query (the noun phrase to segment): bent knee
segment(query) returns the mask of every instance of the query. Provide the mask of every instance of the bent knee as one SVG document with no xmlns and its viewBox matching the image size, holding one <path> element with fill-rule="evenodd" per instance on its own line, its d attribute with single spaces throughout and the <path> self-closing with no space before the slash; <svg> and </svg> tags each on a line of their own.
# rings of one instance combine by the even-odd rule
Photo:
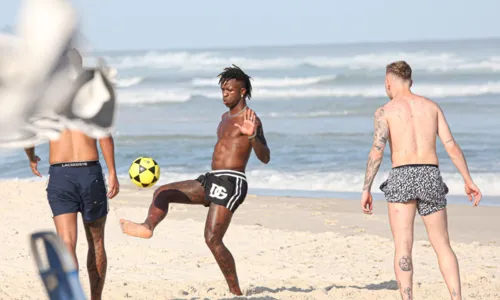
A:
<svg viewBox="0 0 500 300">
<path fill-rule="evenodd" d="M 175 186 L 171 184 L 167 184 L 159 187 L 155 190 L 153 195 L 154 199 L 168 200 L 168 198 L 175 194 L 176 190 Z"/>
<path fill-rule="evenodd" d="M 205 231 L 205 243 L 210 247 L 214 247 L 218 245 L 222 244 L 222 240 L 219 235 L 211 231 Z"/>
<path fill-rule="evenodd" d="M 155 199 L 159 197 L 162 192 L 168 190 L 168 187 L 164 186 L 160 186 L 162 187 L 158 187 L 154 192 L 153 197 Z"/>
</svg>

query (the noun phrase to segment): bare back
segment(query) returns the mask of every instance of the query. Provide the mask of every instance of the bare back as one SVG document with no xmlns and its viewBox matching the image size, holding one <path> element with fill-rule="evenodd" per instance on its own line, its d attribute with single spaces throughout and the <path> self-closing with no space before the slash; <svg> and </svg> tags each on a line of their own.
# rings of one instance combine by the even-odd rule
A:
<svg viewBox="0 0 500 300">
<path fill-rule="evenodd" d="M 99 160 L 99 156 L 97 148 L 97 143 L 95 139 L 89 137 L 78 131 L 64 130 L 61 134 L 60 139 L 49 142 L 50 150 L 50 154 L 49 163 L 51 164 L 67 162 Z"/>
<path fill-rule="evenodd" d="M 392 167 L 408 164 L 434 164 L 438 165 L 438 160 L 436 152 L 436 140 L 438 132 L 439 116 L 439 107 L 433 101 L 417 95 L 412 94 L 392 100 L 384 106 L 385 117 L 389 128 L 389 142 L 391 151 Z"/>
<path fill-rule="evenodd" d="M 252 148 L 247 136 L 241 134 L 241 131 L 233 123 L 242 123 L 243 119 L 243 115 L 232 117 L 226 113 L 222 115 L 217 131 L 218 140 L 215 146 L 212 159 L 212 170 L 225 169 L 234 170 L 244 172 L 251 153 Z"/>
</svg>

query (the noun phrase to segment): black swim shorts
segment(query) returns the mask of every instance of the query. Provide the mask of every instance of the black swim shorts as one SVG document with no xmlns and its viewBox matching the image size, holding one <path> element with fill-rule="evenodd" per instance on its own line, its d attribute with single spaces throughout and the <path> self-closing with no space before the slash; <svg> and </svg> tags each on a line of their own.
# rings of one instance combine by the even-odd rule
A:
<svg viewBox="0 0 500 300">
<path fill-rule="evenodd" d="M 404 165 L 393 168 L 390 172 L 386 181 L 381 184 L 380 188 L 384 193 L 387 201 L 393 203 L 404 203 L 413 200 L 417 200 L 417 208 L 420 215 L 425 216 L 433 213 L 445 208 L 447 204 L 446 195 L 449 191 L 441 176 L 440 171 L 437 165 L 421 164 L 415 164 L 413 165 Z"/>
<path fill-rule="evenodd" d="M 239 206 L 244 202 L 247 192 L 248 186 L 245 174 L 241 172 L 230 170 L 214 170 L 203 175 L 200 175 L 196 180 L 201 183 L 204 188 L 206 199 L 211 202 L 225 207 L 234 213 Z"/>
</svg>

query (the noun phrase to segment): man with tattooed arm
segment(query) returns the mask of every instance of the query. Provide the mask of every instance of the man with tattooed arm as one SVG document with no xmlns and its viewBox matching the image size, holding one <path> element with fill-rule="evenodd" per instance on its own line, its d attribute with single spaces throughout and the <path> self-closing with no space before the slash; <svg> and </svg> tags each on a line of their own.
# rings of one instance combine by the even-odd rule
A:
<svg viewBox="0 0 500 300">
<path fill-rule="evenodd" d="M 413 291 L 412 287 L 413 271 L 412 254 L 414 219 L 417 211 L 421 215 L 427 231 L 429 239 L 438 257 L 439 266 L 452 299 L 457 300 L 461 299 L 461 285 L 457 258 L 450 245 L 447 224 L 446 196 L 448 189 L 440 174 L 436 149 L 436 137 L 439 137 L 451 159 L 464 179 L 465 192 L 476 207 L 481 199 L 481 192 L 471 178 L 463 152 L 453 137 L 440 105 L 431 100 L 411 92 L 412 80 L 412 69 L 405 61 L 397 61 L 386 66 L 385 88 L 390 101 L 375 111 L 374 118 L 374 134 L 372 147 L 369 153 L 361 203 L 363 212 L 371 215 L 373 207 L 371 192 L 372 184 L 380 166 L 387 141 L 389 142 L 391 152 L 392 168 L 387 179 L 380 187 L 388 203 L 389 219 L 395 246 L 394 269 L 402 299 L 407 300 L 413 299 Z"/>
<path fill-rule="evenodd" d="M 245 171 L 252 149 L 262 163 L 267 164 L 270 160 L 270 151 L 267 145 L 261 121 L 251 109 L 247 107 L 246 98 L 250 99 L 252 89 L 249 76 L 238 67 L 234 65 L 225 69 L 219 76 L 223 103 L 230 110 L 222 114 L 217 130 L 218 139 L 212 157 L 212 171 L 202 175 L 196 179 L 170 183 L 159 187 L 154 193 L 147 217 L 143 223 L 136 223 L 126 220 L 120 220 L 123 232 L 128 235 L 143 238 L 151 238 L 156 227 L 166 217 L 170 203 L 192 204 L 203 205 L 209 208 L 204 231 L 205 239 L 207 245 L 213 254 L 227 282 L 230 292 L 236 295 L 242 295 L 239 284 L 233 257 L 222 241 L 234 212 L 244 202 L 248 188 Z"/>
</svg>

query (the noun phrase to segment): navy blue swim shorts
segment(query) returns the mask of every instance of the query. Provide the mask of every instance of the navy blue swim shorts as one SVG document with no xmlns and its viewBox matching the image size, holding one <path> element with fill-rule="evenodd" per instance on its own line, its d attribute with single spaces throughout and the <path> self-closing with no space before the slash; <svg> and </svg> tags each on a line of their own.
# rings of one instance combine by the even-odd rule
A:
<svg viewBox="0 0 500 300">
<path fill-rule="evenodd" d="M 109 210 L 106 184 L 101 165 L 98 161 L 86 161 L 84 162 L 73 162 L 52 164 L 49 169 L 49 179 L 46 190 L 49 204 L 52 211 L 53 217 L 64 214 L 81 212 L 84 222 L 91 222 L 107 215 Z"/>
</svg>

